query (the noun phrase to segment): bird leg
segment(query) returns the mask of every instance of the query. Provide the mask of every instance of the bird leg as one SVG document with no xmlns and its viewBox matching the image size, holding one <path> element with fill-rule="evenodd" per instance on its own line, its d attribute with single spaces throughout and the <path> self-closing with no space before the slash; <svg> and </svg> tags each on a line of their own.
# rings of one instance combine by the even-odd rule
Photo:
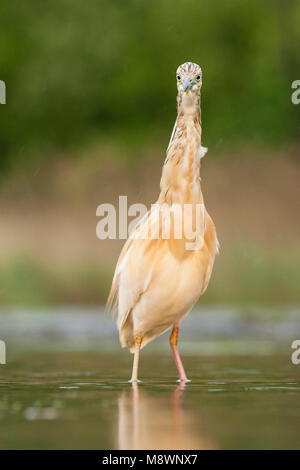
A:
<svg viewBox="0 0 300 470">
<path fill-rule="evenodd" d="M 175 324 L 172 331 L 170 338 L 170 344 L 175 362 L 179 373 L 180 381 L 181 382 L 186 382 L 188 381 L 180 356 L 177 346 L 178 342 L 179 325 Z"/>
<path fill-rule="evenodd" d="M 140 349 L 142 341 L 142 337 L 141 335 L 137 333 L 135 336 L 135 347 L 133 365 L 132 372 L 132 376 L 130 382 L 134 383 L 138 382 L 138 369 L 139 359 Z"/>
</svg>

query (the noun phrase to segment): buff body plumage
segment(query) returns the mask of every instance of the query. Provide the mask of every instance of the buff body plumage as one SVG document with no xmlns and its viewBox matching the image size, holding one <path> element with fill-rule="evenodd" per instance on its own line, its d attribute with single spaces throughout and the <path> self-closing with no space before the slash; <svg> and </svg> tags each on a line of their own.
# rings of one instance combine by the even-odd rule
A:
<svg viewBox="0 0 300 470">
<path fill-rule="evenodd" d="M 188 62 L 179 67 L 176 72 L 178 91 L 178 112 L 162 172 L 159 197 L 156 204 L 139 223 L 130 235 L 121 252 L 116 268 L 108 304 L 115 307 L 118 313 L 117 323 L 120 336 L 120 342 L 123 347 L 127 346 L 135 355 L 132 380 L 136 382 L 139 350 L 156 337 L 173 326 L 173 331 L 170 341 L 181 380 L 187 380 L 177 349 L 177 340 L 179 323 L 190 310 L 207 287 L 211 274 L 218 245 L 214 223 L 204 208 L 203 242 L 193 250 L 187 249 L 187 240 L 184 234 L 180 239 L 175 237 L 175 218 L 170 218 L 171 227 L 169 240 L 162 237 L 164 226 L 164 211 L 175 207 L 183 207 L 186 203 L 192 207 L 192 213 L 184 218 L 194 217 L 197 204 L 204 205 L 200 182 L 200 162 L 207 150 L 201 144 L 200 92 L 202 77 L 202 72 L 198 65 Z M 157 238 L 150 238 L 144 235 L 154 226 L 157 230 Z"/>
</svg>

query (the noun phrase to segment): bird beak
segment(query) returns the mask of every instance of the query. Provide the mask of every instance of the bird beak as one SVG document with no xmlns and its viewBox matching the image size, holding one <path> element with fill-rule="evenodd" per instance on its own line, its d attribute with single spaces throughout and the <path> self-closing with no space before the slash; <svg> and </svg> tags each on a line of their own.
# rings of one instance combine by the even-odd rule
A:
<svg viewBox="0 0 300 470">
<path fill-rule="evenodd" d="M 189 77 L 184 77 L 182 81 L 182 84 L 184 92 L 189 91 L 187 90 L 191 90 L 191 89 L 194 84 L 194 80 Z"/>
</svg>

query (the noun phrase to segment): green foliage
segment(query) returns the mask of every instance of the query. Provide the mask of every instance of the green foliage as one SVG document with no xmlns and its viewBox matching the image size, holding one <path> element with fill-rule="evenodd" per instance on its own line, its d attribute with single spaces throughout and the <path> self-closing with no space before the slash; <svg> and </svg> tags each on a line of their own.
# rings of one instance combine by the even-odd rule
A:
<svg viewBox="0 0 300 470">
<path fill-rule="evenodd" d="M 220 146 L 234 140 L 253 142 L 262 141 L 276 143 L 297 137 L 299 110 L 290 100 L 292 80 L 299 79 L 300 57 L 298 48 L 300 36 L 300 3 L 294 0 L 285 3 L 281 1 L 239 0 L 201 2 L 197 0 L 182 0 L 175 3 L 170 0 L 141 1 L 101 0 L 52 0 L 50 6 L 41 0 L 21 1 L 4 2 L 0 9 L 0 78 L 7 83 L 7 104 L 0 107 L 0 170 L 13 166 L 23 168 L 33 154 L 39 159 L 54 158 L 56 151 L 70 149 L 107 135 L 114 139 L 126 138 L 130 144 L 137 139 L 155 139 L 159 128 L 165 139 L 171 131 L 175 115 L 175 70 L 178 65 L 189 59 L 202 65 L 204 78 L 202 100 L 205 145 Z"/>
<path fill-rule="evenodd" d="M 274 250 L 267 250 L 248 243 L 238 243 L 228 247 L 224 250 L 221 250 L 220 259 L 216 258 L 213 275 L 206 293 L 205 292 L 205 301 L 210 302 L 223 304 L 258 305 L 298 305 L 300 300 L 299 290 L 300 274 L 299 266 L 300 254 L 299 248 L 283 252 L 278 249 Z M 200 298 L 200 303 L 204 300 Z"/>
<path fill-rule="evenodd" d="M 55 281 L 49 272 L 36 261 L 26 256 L 22 256 L 5 263 L 0 270 L 0 284 L 1 288 L 0 293 L 0 304 L 5 305 L 14 304 L 18 305 L 22 304 L 29 305 L 43 305 L 55 294 Z"/>
<path fill-rule="evenodd" d="M 249 306 L 261 305 L 272 306 L 289 306 L 298 305 L 300 301 L 299 285 L 300 281 L 299 265 L 300 255 L 299 249 L 295 249 L 287 254 L 276 251 L 267 251 L 250 244 L 243 245 L 230 245 L 216 260 L 213 275 L 208 288 L 203 297 L 199 301 L 199 306 L 206 304 L 213 304 Z M 97 304 L 106 302 L 113 274 L 112 267 L 89 263 L 84 264 L 79 263 L 48 265 L 33 257 L 25 256 L 19 256 L 2 263 L 0 271 L 0 306 L 15 305 L 31 306 L 40 305 L 71 304 Z"/>
<path fill-rule="evenodd" d="M 20 256 L 20 255 L 3 263 L 0 272 L 0 305 L 22 305 L 35 306 L 65 303 L 72 304 L 104 302 L 107 297 L 111 282 L 112 275 L 111 271 L 97 265 L 90 264 L 86 265 L 80 264 L 64 266 L 50 266 L 43 263 L 37 259 L 26 255 Z"/>
</svg>

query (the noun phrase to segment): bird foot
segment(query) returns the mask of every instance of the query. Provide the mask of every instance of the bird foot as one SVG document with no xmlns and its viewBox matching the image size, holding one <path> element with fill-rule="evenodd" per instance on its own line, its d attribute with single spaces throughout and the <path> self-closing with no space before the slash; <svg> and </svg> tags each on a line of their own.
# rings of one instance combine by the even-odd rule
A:
<svg viewBox="0 0 300 470">
<path fill-rule="evenodd" d="M 186 378 L 187 379 L 177 379 L 177 381 L 175 382 L 182 383 L 187 383 L 191 382 L 191 380 Z"/>
<path fill-rule="evenodd" d="M 131 379 L 127 381 L 129 382 L 127 383 L 132 383 L 130 384 L 137 383 L 142 383 L 142 381 L 138 379 L 136 380 Z"/>
</svg>

